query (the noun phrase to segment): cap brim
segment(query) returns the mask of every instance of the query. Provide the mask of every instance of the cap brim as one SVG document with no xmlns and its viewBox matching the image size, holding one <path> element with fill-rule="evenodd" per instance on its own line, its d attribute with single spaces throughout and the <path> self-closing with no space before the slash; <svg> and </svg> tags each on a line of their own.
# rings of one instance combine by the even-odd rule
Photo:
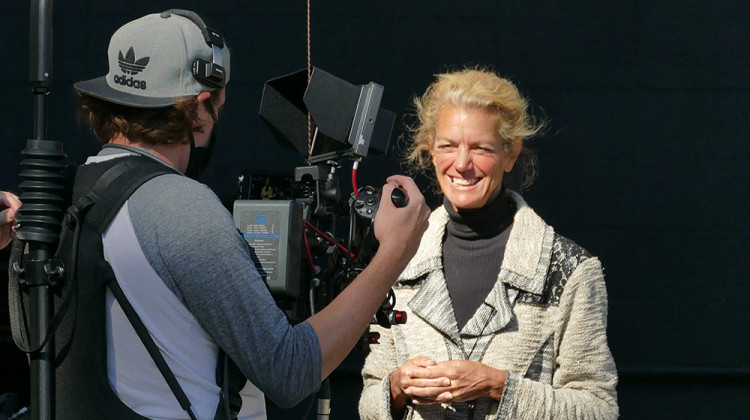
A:
<svg viewBox="0 0 750 420">
<path fill-rule="evenodd" d="M 110 87 L 106 80 L 106 76 L 93 79 L 74 83 L 74 89 L 84 94 L 113 103 L 138 108 L 161 108 L 171 106 L 175 104 L 174 98 L 159 98 L 139 96 L 130 94 L 116 90 Z"/>
</svg>

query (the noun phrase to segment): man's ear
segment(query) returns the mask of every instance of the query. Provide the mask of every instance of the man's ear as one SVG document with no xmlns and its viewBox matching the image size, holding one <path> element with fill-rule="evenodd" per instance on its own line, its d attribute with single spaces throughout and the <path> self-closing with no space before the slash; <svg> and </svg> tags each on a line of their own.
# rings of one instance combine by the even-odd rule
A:
<svg viewBox="0 0 750 420">
<path fill-rule="evenodd" d="M 199 94 L 198 93 L 197 99 L 199 103 L 202 102 L 203 102 L 209 99 L 211 95 L 211 93 L 207 91 L 204 91 Z"/>
</svg>

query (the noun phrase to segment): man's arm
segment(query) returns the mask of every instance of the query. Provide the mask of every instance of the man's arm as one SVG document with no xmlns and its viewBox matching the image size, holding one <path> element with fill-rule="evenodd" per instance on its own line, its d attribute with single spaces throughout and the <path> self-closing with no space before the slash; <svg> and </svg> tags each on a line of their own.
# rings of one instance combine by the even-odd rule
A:
<svg viewBox="0 0 750 420">
<path fill-rule="evenodd" d="M 238 234 L 231 216 L 208 188 L 184 177 L 165 175 L 148 182 L 135 193 L 129 202 L 134 226 L 144 251 L 154 269 L 174 293 L 181 298 L 204 329 L 237 364 L 251 381 L 278 405 L 285 407 L 293 406 L 318 387 L 321 379 L 332 371 L 349 352 L 364 331 L 398 275 L 416 249 L 428 218 L 423 198 L 415 186 L 405 186 L 410 197 L 410 205 L 396 209 L 390 202 L 383 201 L 376 217 L 375 228 L 380 244 L 378 255 L 363 274 L 345 289 L 345 293 L 314 317 L 318 330 L 314 329 L 310 321 L 291 326 L 284 312 L 279 309 L 255 268 L 244 239 Z M 393 187 L 386 186 L 383 196 L 388 196 Z M 166 212 L 167 205 L 170 210 L 170 217 L 162 217 Z M 357 318 L 355 325 L 350 318 Z"/>
<path fill-rule="evenodd" d="M 422 235 L 428 226 L 429 210 L 421 193 L 411 178 L 400 176 L 391 176 L 382 190 L 382 197 L 390 197 L 392 189 L 400 185 L 408 195 L 407 207 L 397 208 L 387 199 L 381 200 L 375 222 L 375 234 L 380 244 L 377 253 L 366 269 L 323 310 L 308 320 L 318 336 L 322 354 L 322 378 L 327 377 L 341 362 L 351 350 L 372 319 L 373 315 L 384 301 L 389 290 L 418 248 Z"/>
</svg>

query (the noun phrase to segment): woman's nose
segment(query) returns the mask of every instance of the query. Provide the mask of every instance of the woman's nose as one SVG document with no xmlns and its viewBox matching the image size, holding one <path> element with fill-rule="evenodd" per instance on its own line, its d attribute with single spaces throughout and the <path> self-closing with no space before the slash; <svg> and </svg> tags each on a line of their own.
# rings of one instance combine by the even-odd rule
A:
<svg viewBox="0 0 750 420">
<path fill-rule="evenodd" d="M 459 171 L 463 171 L 469 169 L 471 165 L 471 154 L 468 149 L 460 146 L 456 152 L 456 155 L 454 163 L 455 168 Z"/>
</svg>

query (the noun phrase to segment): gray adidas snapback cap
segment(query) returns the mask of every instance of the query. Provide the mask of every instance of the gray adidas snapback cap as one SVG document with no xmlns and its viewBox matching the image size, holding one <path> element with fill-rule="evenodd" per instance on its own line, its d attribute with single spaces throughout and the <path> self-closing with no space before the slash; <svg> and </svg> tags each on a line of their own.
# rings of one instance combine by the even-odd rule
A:
<svg viewBox="0 0 750 420">
<path fill-rule="evenodd" d="M 112 35 L 108 49 L 109 71 L 106 76 L 75 83 L 74 88 L 82 93 L 117 104 L 141 108 L 159 108 L 173 105 L 176 98 L 194 96 L 203 91 L 210 91 L 216 89 L 202 84 L 193 76 L 192 65 L 196 58 L 212 62 L 213 49 L 206 42 L 199 26 L 188 18 L 177 14 L 164 12 L 148 15 L 125 24 Z M 229 50 L 225 43 L 221 51 L 221 64 L 226 73 L 224 81 L 229 82 Z"/>
</svg>

